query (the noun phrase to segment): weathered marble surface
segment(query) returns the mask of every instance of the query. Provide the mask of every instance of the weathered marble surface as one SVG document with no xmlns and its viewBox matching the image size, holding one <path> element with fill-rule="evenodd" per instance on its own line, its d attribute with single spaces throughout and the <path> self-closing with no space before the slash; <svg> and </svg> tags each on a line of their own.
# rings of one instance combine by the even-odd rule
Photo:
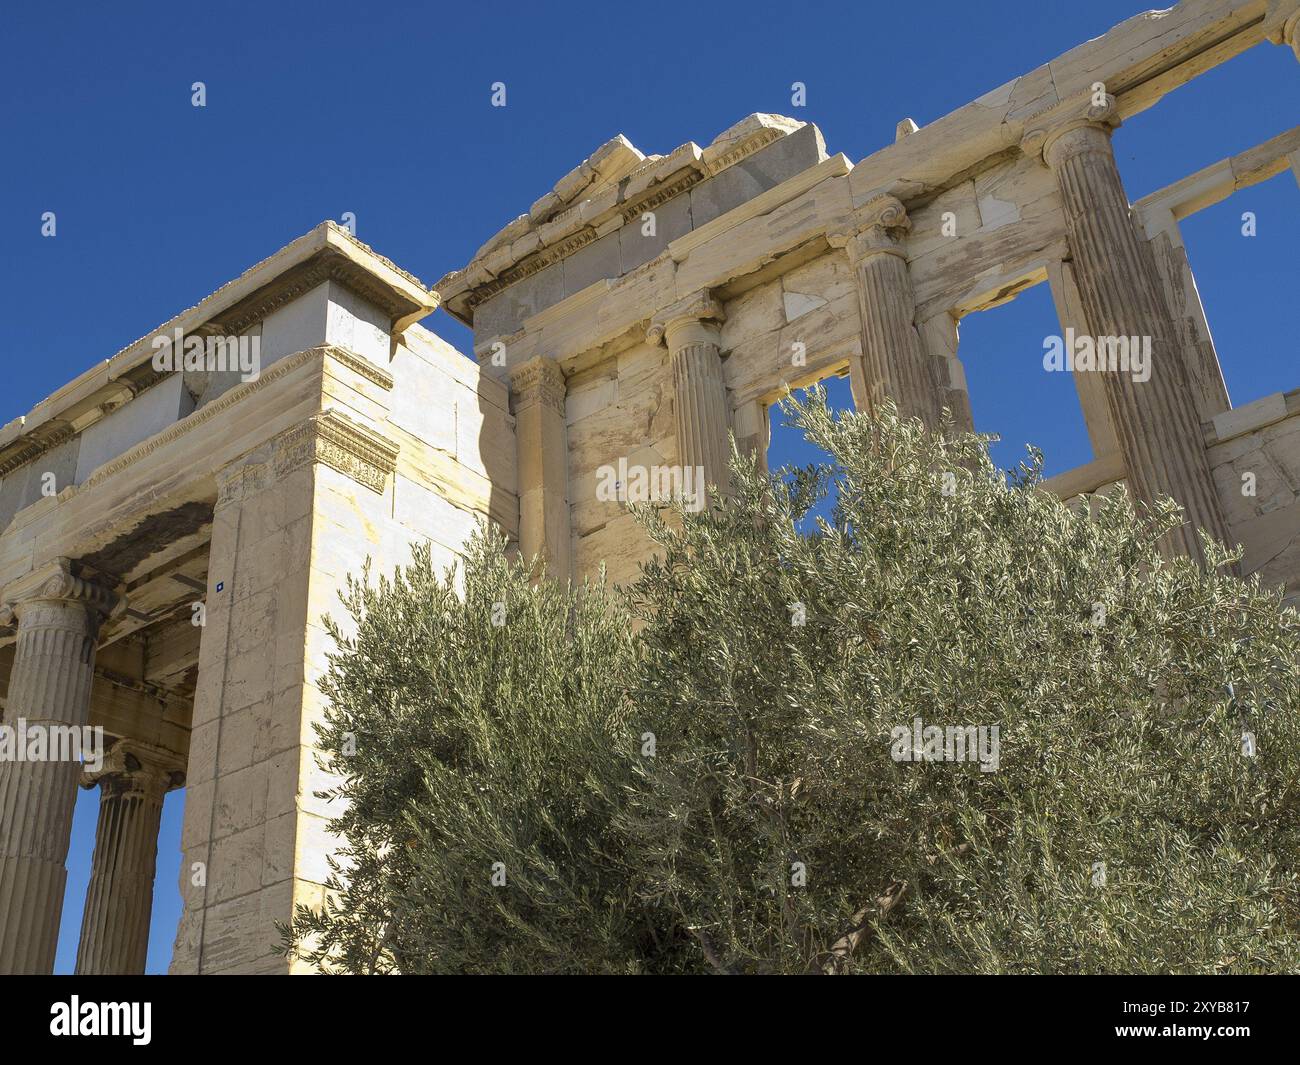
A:
<svg viewBox="0 0 1300 1065">
<path fill-rule="evenodd" d="M 1300 598 L 1300 389 L 1232 408 L 1177 226 L 1181 218 L 1288 167 L 1300 177 L 1300 131 L 1291 130 L 1130 205 L 1108 151 L 1108 129 L 1192 78 L 1253 46 L 1299 48 L 1300 0 L 1186 0 L 1166 10 L 1146 12 L 925 126 L 902 119 L 894 142 L 857 161 L 828 151 L 816 126 L 779 115 L 751 114 L 712 140 L 649 156 L 620 136 L 601 146 L 432 288 L 326 222 L 0 428 L 0 599 L 13 614 L 0 639 L 6 721 L 37 704 L 184 769 L 187 786 L 181 889 L 185 904 L 172 965 L 175 972 L 276 972 L 288 967 L 269 952 L 295 903 L 321 901 L 331 841 L 313 744 L 328 640 L 321 624 L 347 574 L 404 563 L 412 540 L 431 543 L 437 563 L 452 564 L 479 519 L 497 523 L 522 553 L 543 557 L 555 576 L 630 581 L 650 548 L 623 503 L 600 490 L 610 468 L 703 466 L 716 481 L 726 434 L 764 460 L 771 404 L 789 388 L 844 374 L 860 407 L 890 396 L 929 421 L 945 406 L 970 424 L 960 340 L 962 318 L 1048 283 L 1063 332 L 1155 333 L 1164 363 L 1155 388 L 1074 374 L 1095 458 L 1046 484 L 1071 501 L 1127 483 L 1136 492 L 1170 491 L 1245 552 L 1242 569 Z M 0 926 L 0 970 L 49 971 L 77 776 L 66 764 L 39 773 L 0 767 L 0 842 L 0 899 L 18 900 L 37 920 Z M 129 878 L 99 877 L 82 942 L 86 969 L 137 967 L 156 787 L 146 804 L 104 807 L 98 867 L 129 858 Z M 220 368 L 159 370 L 152 361 L 152 338 L 173 332 L 258 341 L 263 363 L 254 381 Z M 441 305 L 474 328 L 477 364 L 416 323 Z"/>
</svg>

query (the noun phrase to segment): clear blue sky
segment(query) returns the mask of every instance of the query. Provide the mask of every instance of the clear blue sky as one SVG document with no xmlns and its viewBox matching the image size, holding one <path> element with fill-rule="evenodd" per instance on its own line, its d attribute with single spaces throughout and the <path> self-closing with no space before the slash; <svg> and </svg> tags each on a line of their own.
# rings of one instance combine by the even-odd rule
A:
<svg viewBox="0 0 1300 1065">
<path fill-rule="evenodd" d="M 550 11 L 537 4 L 170 3 L 14 5 L 0 43 L 2 244 L 0 307 L 6 330 L 2 423 L 327 217 L 355 212 L 360 238 L 428 282 L 465 263 L 483 241 L 609 137 L 621 131 L 645 152 L 666 152 L 690 139 L 702 144 L 749 112 L 772 111 L 818 122 L 830 148 L 856 160 L 891 141 L 899 118 L 929 122 L 1142 9 L 1127 0 L 991 0 L 929 3 L 662 3 L 649 7 L 573 2 Z M 1285 174 L 1191 220 L 1184 231 L 1233 397 L 1239 403 L 1300 385 L 1294 342 L 1300 198 L 1294 179 Z M 1283 131 L 1300 119 L 1300 66 L 1288 50 L 1264 45 L 1181 90 L 1116 133 L 1116 152 L 1132 199 Z M 1057 331 L 1048 293 L 1040 287 L 1007 306 L 965 320 L 962 347 L 978 428 L 1004 434 L 998 460 L 1012 465 L 1029 439 L 1046 449 L 1050 473 L 1084 462 L 1090 455 L 1068 377 L 1039 373 L 1043 335 Z M 172 797 L 165 820 L 149 969 L 165 970 L 175 929 L 180 801 Z M 94 829 L 94 794 L 85 792 L 77 809 L 58 969 L 71 970 Z M 806 460 L 798 441 L 776 434 L 772 463 Z M 424 323 L 465 349 L 468 334 L 443 314 Z M 1243 210 L 1258 214 L 1259 237 L 1239 236 Z M 488 106 L 493 81 L 507 82 L 508 107 Z M 57 212 L 58 237 L 39 235 L 44 211 Z M 192 82 L 207 83 L 207 108 L 190 106 Z M 789 105 L 793 81 L 807 84 L 807 107 Z"/>
</svg>

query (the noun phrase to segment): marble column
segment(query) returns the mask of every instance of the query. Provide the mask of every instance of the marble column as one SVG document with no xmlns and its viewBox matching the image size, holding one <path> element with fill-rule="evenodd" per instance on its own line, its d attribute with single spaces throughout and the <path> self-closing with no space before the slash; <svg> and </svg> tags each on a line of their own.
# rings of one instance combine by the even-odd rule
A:
<svg viewBox="0 0 1300 1065">
<path fill-rule="evenodd" d="M 1119 452 L 1119 442 L 1112 423 L 1105 383 L 1099 373 L 1072 373 L 1085 424 L 1092 447 L 1094 459 L 1101 459 Z M 1093 330 L 1088 325 L 1078 288 L 1073 265 L 1070 261 L 1059 260 L 1047 263 L 1048 281 L 1063 336 L 1067 335 L 1067 330 L 1073 330 L 1075 335 L 1093 335 Z"/>
<path fill-rule="evenodd" d="M 879 195 L 870 200 L 854 214 L 854 231 L 831 236 L 832 243 L 845 246 L 856 275 L 861 323 L 862 356 L 861 381 L 853 381 L 855 402 L 865 411 L 877 410 L 886 397 L 893 399 L 901 416 L 920 418 L 927 426 L 938 426 L 942 405 L 932 357 L 926 352 L 914 321 L 915 303 L 904 243 L 910 224 L 904 205 L 892 195 Z"/>
<path fill-rule="evenodd" d="M 17 644 L 7 697 L 5 725 L 26 736 L 24 759 L 0 759 L 0 974 L 52 973 L 62 910 L 71 824 L 88 731 L 89 702 L 99 628 L 120 601 L 109 590 L 72 574 L 70 561 L 63 558 L 33 572 L 5 590 L 4 621 L 17 627 Z M 34 745 L 43 735 L 48 741 L 39 753 Z"/>
<path fill-rule="evenodd" d="M 958 431 L 974 432 L 974 425 L 964 368 L 958 356 L 959 344 L 959 328 L 957 319 L 945 309 L 918 323 L 917 332 L 936 387 L 936 404 L 940 412 L 945 407 L 951 412 L 954 426 Z"/>
<path fill-rule="evenodd" d="M 564 582 L 571 576 L 571 555 L 568 486 L 568 464 L 565 378 L 556 360 L 539 355 L 510 371 L 511 407 L 516 420 L 516 436 L 520 516 L 519 545 L 524 559 L 542 558 L 548 576 Z"/>
<path fill-rule="evenodd" d="M 1133 497 L 1145 503 L 1167 495 L 1184 507 L 1186 523 L 1163 538 L 1161 548 L 1167 556 L 1182 554 L 1204 561 L 1196 529 L 1203 528 L 1221 542 L 1228 539 L 1226 522 L 1214 489 L 1194 399 L 1174 327 L 1161 293 L 1153 258 L 1140 239 L 1111 149 L 1110 132 L 1118 117 L 1114 98 L 1086 95 L 1052 109 L 1027 130 L 1021 146 L 1028 154 L 1040 156 L 1055 176 L 1062 197 L 1068 238 L 1079 295 L 1086 319 L 1098 337 L 1127 337 L 1150 343 L 1150 379 L 1142 380 L 1128 370 L 1099 371 Z"/>
<path fill-rule="evenodd" d="M 149 939 L 159 831 L 164 793 L 184 783 L 184 767 L 181 757 L 129 740 L 120 740 L 110 749 L 99 771 L 83 773 L 83 785 L 100 787 L 100 804 L 90 883 L 87 890 L 75 973 L 83 975 L 144 973 Z"/>
<path fill-rule="evenodd" d="M 703 486 L 716 486 L 723 495 L 730 494 L 729 460 L 730 456 L 728 402 L 721 361 L 720 322 L 725 318 L 720 303 L 708 293 L 697 293 L 663 311 L 652 319 L 647 338 L 652 343 L 665 342 L 668 348 L 674 389 L 674 405 L 679 464 L 691 473 L 693 486 L 702 469 Z"/>
</svg>

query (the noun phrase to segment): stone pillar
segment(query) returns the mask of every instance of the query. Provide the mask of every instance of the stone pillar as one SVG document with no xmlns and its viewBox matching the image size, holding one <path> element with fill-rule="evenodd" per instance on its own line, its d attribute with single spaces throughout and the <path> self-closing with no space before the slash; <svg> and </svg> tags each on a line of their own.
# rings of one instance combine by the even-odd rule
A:
<svg viewBox="0 0 1300 1065">
<path fill-rule="evenodd" d="M 738 449 L 741 454 L 757 461 L 759 470 L 767 472 L 767 453 L 770 446 L 770 420 L 768 411 L 759 400 L 751 400 L 738 407 L 735 411 L 733 419 L 735 435 Z"/>
<path fill-rule="evenodd" d="M 876 411 L 886 397 L 893 399 L 902 417 L 917 417 L 930 426 L 938 425 L 941 407 L 940 393 L 931 359 L 925 351 L 914 322 L 915 308 L 913 291 L 903 242 L 910 225 L 903 203 L 891 195 L 880 195 L 868 201 L 854 216 L 855 228 L 851 233 L 831 235 L 831 243 L 845 246 L 856 275 L 861 323 L 862 349 L 861 380 L 852 382 L 855 401 L 863 410 Z M 853 366 L 851 376 L 860 369 Z"/>
<path fill-rule="evenodd" d="M 1110 145 L 1110 127 L 1118 121 L 1114 97 L 1097 106 L 1088 95 L 1053 109 L 1026 133 L 1021 145 L 1028 154 L 1041 156 L 1055 176 L 1062 196 L 1068 237 L 1081 304 L 1088 323 L 1099 337 L 1136 337 L 1151 344 L 1150 379 L 1136 381 L 1132 372 L 1102 372 L 1108 403 L 1133 496 L 1144 503 L 1169 495 L 1185 508 L 1186 524 L 1164 537 L 1162 548 L 1168 556 L 1180 553 L 1204 560 L 1196 529 L 1203 528 L 1218 540 L 1227 542 L 1227 528 L 1211 478 L 1195 404 L 1172 322 L 1162 296 L 1152 257 L 1139 238 Z"/>
<path fill-rule="evenodd" d="M 169 971 L 175 974 L 286 973 L 309 968 L 273 953 L 281 938 L 276 927 L 290 921 L 299 905 L 321 908 L 337 841 L 327 828 L 340 807 L 320 796 L 339 782 L 318 763 L 315 725 L 322 721 L 327 703 L 320 684 L 336 645 L 320 622 L 324 614 L 349 624 L 337 596 L 349 574 L 359 575 L 367 557 L 379 573 L 409 561 L 409 534 L 392 526 L 399 445 L 349 414 L 381 406 L 389 389 L 365 375 L 349 397 L 334 378 L 349 413 L 329 407 L 286 429 L 219 472 L 209 553 L 206 622 L 202 627 L 187 771 L 179 884 L 184 905 Z M 287 382 L 304 398 L 318 393 L 327 366 L 341 378 L 347 364 L 330 354 L 303 364 L 303 377 Z"/>
<path fill-rule="evenodd" d="M 91 877 L 87 890 L 76 967 L 77 975 L 142 974 L 145 969 L 151 918 L 159 829 L 164 793 L 184 782 L 183 764 L 178 756 L 127 740 L 119 740 L 109 751 L 100 770 L 82 774 L 85 787 L 98 785 L 101 792 Z"/>
<path fill-rule="evenodd" d="M 87 727 L 96 645 L 100 625 L 120 601 L 108 590 L 72 574 L 69 560 L 59 559 L 6 589 L 5 622 L 17 625 L 17 647 L 8 690 L 5 724 L 27 735 L 26 753 L 35 754 L 30 738 L 45 735 L 49 742 L 38 759 L 0 761 L 0 974 L 49 974 L 53 969 L 66 880 L 65 866 Z M 61 736 L 76 743 L 55 742 Z"/>
<path fill-rule="evenodd" d="M 1072 374 L 1095 458 L 1100 459 L 1119 452 L 1119 444 L 1112 420 L 1103 376 L 1095 373 L 1077 372 Z M 1077 335 L 1094 335 L 1085 316 L 1072 262 L 1063 260 L 1049 262 L 1047 268 L 1050 288 L 1063 336 L 1071 329 Z"/>
<path fill-rule="evenodd" d="M 689 470 L 693 491 L 702 472 L 702 487 L 717 486 L 722 494 L 730 494 L 729 407 L 720 356 L 720 322 L 725 318 L 720 303 L 707 292 L 701 292 L 675 304 L 653 318 L 646 338 L 652 343 L 667 342 L 674 388 L 674 405 L 679 464 L 683 467 L 683 485 Z"/>
<path fill-rule="evenodd" d="M 942 311 L 917 324 L 917 332 L 937 390 L 937 403 L 940 411 L 945 407 L 951 412 L 955 428 L 962 431 L 974 432 L 974 425 L 964 368 L 958 356 L 959 336 L 958 322 L 950 312 Z"/>
<path fill-rule="evenodd" d="M 562 370 L 554 359 L 538 356 L 510 372 L 511 408 L 516 420 L 516 436 L 520 517 L 519 531 L 521 555 L 527 560 L 539 556 L 545 561 L 547 576 L 566 582 L 571 576 L 571 555 L 568 486 L 567 426 L 565 406 L 566 388 Z"/>
</svg>

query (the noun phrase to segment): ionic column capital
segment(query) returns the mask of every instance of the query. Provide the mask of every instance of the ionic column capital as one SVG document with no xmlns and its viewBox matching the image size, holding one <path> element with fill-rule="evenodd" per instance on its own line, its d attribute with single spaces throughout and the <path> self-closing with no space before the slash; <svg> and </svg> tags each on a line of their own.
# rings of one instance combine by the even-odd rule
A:
<svg viewBox="0 0 1300 1065">
<path fill-rule="evenodd" d="M 665 308 L 652 317 L 646 336 L 647 341 L 653 345 L 666 342 L 670 350 L 676 350 L 688 343 L 719 343 L 718 323 L 726 319 L 722 304 L 707 290 L 700 290 Z"/>
<path fill-rule="evenodd" d="M 1290 47 L 1300 61 L 1300 0 L 1271 0 L 1265 19 L 1266 37 L 1273 43 Z"/>
<path fill-rule="evenodd" d="M 126 608 L 126 600 L 124 596 L 94 581 L 75 575 L 70 558 L 58 557 L 33 570 L 5 587 L 0 608 L 0 624 L 11 625 L 17 624 L 29 609 L 49 604 L 80 605 L 85 607 L 97 625 L 105 619 L 118 616 Z"/>
<path fill-rule="evenodd" d="M 82 771 L 81 786 L 86 789 L 101 784 L 106 793 L 123 794 L 135 794 L 159 800 L 164 793 L 185 785 L 186 762 L 179 754 L 132 739 L 119 739 L 105 752 L 100 769 Z"/>
<path fill-rule="evenodd" d="M 546 356 L 538 356 L 511 369 L 508 374 L 513 409 L 517 412 L 540 403 L 562 416 L 565 414 L 565 404 L 566 388 L 564 374 L 556 360 Z"/>
<path fill-rule="evenodd" d="M 1032 158 L 1039 158 L 1055 171 L 1065 158 L 1084 150 L 1109 150 L 1109 133 L 1121 123 L 1116 98 L 1099 88 L 1097 92 L 1086 91 L 1069 98 L 1027 121 L 1021 140 L 1021 150 Z"/>
<path fill-rule="evenodd" d="M 904 241 L 912 226 L 905 205 L 896 197 L 890 194 L 881 194 L 872 198 L 854 212 L 850 226 L 845 229 L 828 233 L 828 242 L 834 247 L 844 247 L 855 265 L 874 255 L 887 254 L 905 257 Z"/>
</svg>

